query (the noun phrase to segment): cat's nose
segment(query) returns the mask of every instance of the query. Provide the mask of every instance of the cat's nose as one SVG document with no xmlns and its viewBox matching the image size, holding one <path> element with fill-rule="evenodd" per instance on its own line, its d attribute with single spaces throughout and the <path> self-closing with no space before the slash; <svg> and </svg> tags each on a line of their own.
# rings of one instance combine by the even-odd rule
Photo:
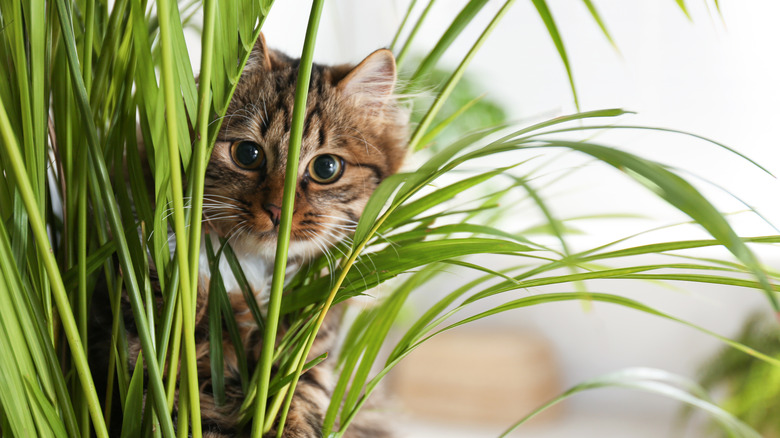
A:
<svg viewBox="0 0 780 438">
<path fill-rule="evenodd" d="M 281 209 L 280 207 L 274 204 L 270 203 L 263 204 L 263 208 L 268 214 L 270 219 L 274 226 L 278 226 L 280 221 Z"/>
</svg>

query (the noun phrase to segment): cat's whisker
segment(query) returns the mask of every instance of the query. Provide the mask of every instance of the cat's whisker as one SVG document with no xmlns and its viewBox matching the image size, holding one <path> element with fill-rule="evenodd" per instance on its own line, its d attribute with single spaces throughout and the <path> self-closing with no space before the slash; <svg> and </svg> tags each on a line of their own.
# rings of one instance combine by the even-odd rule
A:
<svg viewBox="0 0 780 438">
<path fill-rule="evenodd" d="M 354 225 L 349 224 L 345 225 L 343 224 L 329 223 L 325 222 L 320 224 L 323 226 L 326 226 L 338 229 L 350 231 L 350 232 L 355 231 L 357 227 Z"/>
<path fill-rule="evenodd" d="M 261 112 L 259 108 L 253 103 L 250 104 L 252 108 L 253 114 L 259 117 L 262 123 L 262 128 L 267 126 L 267 121 L 265 116 L 267 113 L 267 111 L 265 111 L 265 99 L 263 99 L 264 112 Z M 258 125 L 256 120 L 255 119 L 255 124 L 258 129 L 261 128 L 259 124 Z"/>
<path fill-rule="evenodd" d="M 212 200 L 217 201 L 217 200 L 213 198 L 218 198 L 225 199 L 232 202 L 238 202 L 238 200 L 234 198 L 222 195 L 211 193 L 204 195 L 204 199 L 208 199 L 207 198 Z"/>
<path fill-rule="evenodd" d="M 210 207 L 202 209 L 202 216 L 216 216 L 222 214 L 239 214 L 243 211 L 235 206 L 228 206 L 230 207 L 223 206 L 218 207 Z"/>
<path fill-rule="evenodd" d="M 251 118 L 247 116 L 239 114 L 245 110 L 241 109 L 240 109 L 228 115 L 224 116 L 224 119 L 226 119 L 226 124 L 225 129 L 229 131 L 230 130 L 230 126 L 234 117 L 241 118 L 248 120 L 251 122 Z"/>
<path fill-rule="evenodd" d="M 208 126 L 210 127 L 214 124 L 221 121 L 222 120 L 228 116 L 221 116 L 223 117 L 218 117 L 213 120 L 214 121 L 209 122 Z"/>
<path fill-rule="evenodd" d="M 324 229 L 320 231 L 326 235 L 336 239 L 337 241 L 341 240 L 345 240 L 349 239 L 351 244 L 351 239 L 340 232 L 335 230 L 330 230 Z M 366 277 L 360 268 L 356 263 L 351 266 L 357 271 L 360 276 L 364 281 L 366 287 L 368 287 L 367 284 Z M 345 258 L 348 257 L 347 253 L 342 250 L 338 244 L 332 246 L 341 253 Z M 369 260 L 374 267 L 374 272 L 378 273 L 377 274 L 377 279 L 379 279 L 378 270 L 372 259 L 368 257 Z M 358 256 L 356 260 L 360 260 L 362 258 Z M 341 237 L 335 234 L 333 233 L 338 233 Z"/>
<path fill-rule="evenodd" d="M 376 274 L 377 279 L 377 283 L 380 283 L 379 270 L 377 266 L 374 262 L 369 253 L 365 253 L 356 257 L 356 262 L 362 262 L 363 258 L 368 259 L 372 266 L 373 266 L 373 270 Z M 359 268 L 357 263 L 354 263 L 353 266 L 365 280 L 365 277 L 362 272 Z"/>
<path fill-rule="evenodd" d="M 233 218 L 239 218 L 244 217 L 240 214 L 242 213 L 230 212 L 220 212 L 222 213 L 217 213 L 213 215 L 204 215 L 206 221 L 207 220 L 223 220 Z"/>
<path fill-rule="evenodd" d="M 320 214 L 316 214 L 316 217 L 332 219 L 335 219 L 339 221 L 344 222 L 344 224 L 332 223 L 332 225 L 347 226 L 352 226 L 357 227 L 358 223 L 358 222 L 345 217 L 328 215 Z"/>
<path fill-rule="evenodd" d="M 351 238 L 336 230 L 321 229 L 323 230 L 319 231 L 326 236 L 332 237 L 333 242 L 329 244 L 337 248 L 339 247 L 339 243 L 343 242 L 352 247 L 352 242 Z M 342 251 L 345 257 L 348 257 L 348 255 Z"/>
<path fill-rule="evenodd" d="M 382 154 L 382 151 L 377 147 L 371 143 L 366 140 L 364 135 L 359 129 L 352 127 L 348 128 L 356 132 L 360 137 L 356 137 L 348 135 L 345 136 L 350 137 L 363 142 L 366 147 L 366 152 L 369 153 L 368 146 L 370 146 L 376 151 L 380 154 Z"/>
<path fill-rule="evenodd" d="M 330 279 L 331 284 L 333 284 L 334 279 L 335 261 L 332 256 L 327 247 L 324 243 L 320 241 L 320 237 L 314 232 L 310 230 L 303 230 L 305 234 L 311 236 L 310 241 L 320 250 L 327 260 Z"/>
<path fill-rule="evenodd" d="M 228 240 L 232 239 L 236 241 L 237 241 L 242 234 L 249 234 L 250 230 L 250 227 L 246 224 L 245 224 L 234 233 Z"/>
<path fill-rule="evenodd" d="M 239 216 L 224 216 L 226 217 L 208 218 L 203 219 L 201 223 L 217 224 L 218 223 L 223 222 L 234 221 L 240 219 L 246 219 Z"/>
<path fill-rule="evenodd" d="M 322 233 L 333 238 L 334 242 L 331 244 L 337 247 L 339 243 L 343 242 L 351 246 L 353 245 L 352 239 L 335 230 L 331 230 L 323 229 Z M 344 254 L 346 258 L 348 254 Z"/>
<path fill-rule="evenodd" d="M 345 251 L 340 248 L 340 245 L 336 244 L 331 247 L 340 252 L 345 258 L 349 256 L 348 255 Z M 336 237 L 334 236 L 330 235 L 333 237 Z"/>
<path fill-rule="evenodd" d="M 326 224 L 329 226 L 324 226 L 322 232 L 325 234 L 344 242 L 348 243 L 350 246 L 355 243 L 351 237 L 336 229 L 330 228 L 333 224 Z M 368 259 L 377 274 L 377 279 L 379 280 L 378 268 L 371 257 L 370 258 L 370 253 L 365 253 L 356 257 L 356 261 L 360 261 L 364 258 Z M 365 279 L 365 277 L 358 267 L 355 265 L 353 265 L 360 275 Z M 392 246 L 398 255 L 396 248 L 397 244 L 392 244 Z M 348 256 L 342 251 L 342 252 L 346 258 Z M 335 247 L 340 250 L 337 244 Z"/>
<path fill-rule="evenodd" d="M 247 223 L 246 219 L 238 222 L 232 227 L 228 231 L 225 235 L 227 238 L 228 242 L 234 237 L 235 237 L 234 231 L 238 228 L 243 227 Z"/>
<path fill-rule="evenodd" d="M 334 262 L 330 255 L 327 251 L 323 251 L 321 244 L 316 240 L 316 237 L 312 236 L 311 239 L 312 243 L 316 246 L 318 251 L 325 257 L 328 267 L 328 271 L 331 283 L 332 283 L 334 279 L 334 275 L 333 270 Z M 311 248 L 312 253 L 315 254 L 317 253 Z"/>
<path fill-rule="evenodd" d="M 319 223 L 321 226 L 326 227 L 333 229 L 337 229 L 344 230 L 350 232 L 354 232 L 357 227 L 357 223 L 351 224 L 349 223 L 343 224 L 328 222 Z M 343 219 L 338 217 L 332 216 L 322 215 L 318 215 L 318 217 L 326 218 L 339 219 Z M 346 221 L 350 221 L 348 219 L 344 219 Z"/>
<path fill-rule="evenodd" d="M 330 230 L 338 231 L 343 235 L 346 237 L 352 238 L 351 236 L 353 235 L 355 230 L 353 229 L 348 228 L 332 227 L 323 227 Z"/>
<path fill-rule="evenodd" d="M 219 200 L 214 199 L 204 198 L 203 206 L 233 206 L 237 204 L 234 202 L 227 202 Z"/>
<path fill-rule="evenodd" d="M 335 226 L 332 224 L 323 224 L 321 226 L 323 230 L 331 231 L 337 234 L 340 239 L 353 243 L 352 232 L 354 232 L 354 229 Z"/>
</svg>

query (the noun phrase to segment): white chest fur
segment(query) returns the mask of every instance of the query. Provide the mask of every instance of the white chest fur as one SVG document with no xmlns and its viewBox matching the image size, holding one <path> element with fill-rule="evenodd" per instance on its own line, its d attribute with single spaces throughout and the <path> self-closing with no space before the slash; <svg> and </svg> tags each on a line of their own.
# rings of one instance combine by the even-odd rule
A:
<svg viewBox="0 0 780 438">
<path fill-rule="evenodd" d="M 242 271 L 262 311 L 265 312 L 270 293 L 273 274 L 274 261 L 263 257 L 254 252 L 250 252 L 234 249 L 234 253 L 239 262 Z M 218 270 L 223 283 L 228 294 L 241 294 L 242 290 L 234 272 L 224 255 L 219 258 Z M 208 255 L 204 239 L 210 238 L 213 248 L 217 249 L 221 245 L 217 235 L 203 235 L 201 246 L 199 264 L 199 275 L 202 282 L 209 283 L 213 277 L 208 259 Z M 285 278 L 285 283 L 291 279 L 299 268 L 299 264 L 288 261 Z"/>
</svg>

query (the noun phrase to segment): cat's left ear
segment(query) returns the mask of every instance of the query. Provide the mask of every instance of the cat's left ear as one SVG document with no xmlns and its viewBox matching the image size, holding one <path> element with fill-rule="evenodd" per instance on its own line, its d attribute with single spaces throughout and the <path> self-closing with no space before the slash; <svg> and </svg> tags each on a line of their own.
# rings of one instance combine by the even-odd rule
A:
<svg viewBox="0 0 780 438">
<path fill-rule="evenodd" d="M 257 69 L 269 71 L 273 69 L 273 53 L 267 46 L 264 34 L 261 32 L 251 52 L 245 70 L 252 70 Z"/>
<path fill-rule="evenodd" d="M 380 49 L 371 54 L 355 67 L 342 79 L 338 82 L 337 87 L 344 95 L 355 98 L 362 104 L 382 106 L 392 95 L 396 80 L 396 64 L 392 52 L 386 49 Z"/>
</svg>

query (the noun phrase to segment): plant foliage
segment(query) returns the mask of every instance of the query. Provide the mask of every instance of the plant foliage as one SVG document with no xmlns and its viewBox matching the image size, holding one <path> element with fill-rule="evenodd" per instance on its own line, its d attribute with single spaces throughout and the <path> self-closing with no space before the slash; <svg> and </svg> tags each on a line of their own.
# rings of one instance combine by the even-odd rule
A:
<svg viewBox="0 0 780 438">
<path fill-rule="evenodd" d="M 205 166 L 238 78 L 274 1 L 185 1 L 0 0 L 0 308 L 0 432 L 5 436 L 108 436 L 113 397 L 97 394 L 87 358 L 89 307 L 94 292 L 108 290 L 113 312 L 108 376 L 110 390 L 116 381 L 123 415 L 122 436 L 201 436 L 193 320 L 197 290 Z M 265 337 L 263 356 L 254 371 L 243 361 L 240 372 L 247 396 L 241 413 L 256 438 L 285 418 L 298 377 L 326 358 L 306 358 L 329 307 L 388 281 L 386 296 L 357 315 L 347 334 L 325 427 L 327 436 L 341 436 L 382 379 L 398 362 L 437 333 L 504 312 L 566 299 L 608 302 L 705 330 L 622 295 L 589 292 L 583 286 L 594 280 L 624 279 L 723 284 L 762 291 L 776 312 L 778 275 L 764 270 L 749 246 L 776 247 L 780 236 L 739 236 L 721 213 L 676 170 L 613 146 L 580 139 L 623 119 L 625 110 L 581 111 L 524 127 L 493 124 L 504 117 L 492 106 L 478 103 L 478 95 L 447 105 L 467 88 L 461 80 L 471 60 L 515 1 L 468 0 L 436 43 L 418 60 L 409 60 L 407 51 L 435 1 L 429 0 L 419 11 L 414 0 L 393 42 L 408 90 L 432 87 L 433 101 L 414 101 L 419 118 L 409 143 L 420 166 L 389 178 L 375 191 L 354 231 L 337 249 L 285 284 L 285 268 L 297 162 L 309 75 L 323 1 L 313 0 L 300 67 L 278 251 L 268 313 L 253 307 L 253 314 Z M 584 250 L 572 250 L 566 242 L 571 225 L 551 212 L 536 179 L 543 168 L 536 159 L 558 149 L 583 154 L 644 185 L 707 232 L 712 239 L 631 245 L 629 237 Z M 710 402 L 698 388 L 666 373 L 635 369 L 586 382 L 561 396 L 565 398 L 583 389 L 613 385 L 662 393 L 707 411 L 734 435 L 751 436 L 753 432 Z M 379 354 L 410 296 L 447 266 L 474 270 L 482 276 L 449 292 L 403 329 L 388 358 Z M 209 292 L 210 335 L 221 340 L 223 327 L 234 340 L 239 335 L 223 287 L 215 274 Z M 495 2 L 493 16 L 454 69 L 446 69 L 439 61 L 469 25 Z M 129 370 L 120 305 L 123 290 L 130 301 L 143 352 L 135 368 Z M 576 103 L 574 76 L 559 28 L 545 0 L 532 0 L 566 70 Z M 535 228 L 507 226 L 494 219 L 520 213 L 507 207 L 523 202 L 537 208 L 546 222 Z M 194 76 L 183 33 L 202 7 L 201 63 Z M 211 263 L 225 257 L 248 296 L 250 291 L 228 244 L 215 248 L 205 239 Z M 727 247 L 734 259 L 715 260 L 687 256 L 685 250 L 712 246 Z M 776 368 L 778 359 L 711 332 L 727 344 Z M 445 137 L 448 126 L 474 112 L 483 123 Z M 512 265 L 502 270 L 479 263 L 479 254 L 503 254 Z M 613 40 L 592 1 L 582 2 L 609 42 Z M 511 293 L 504 303 L 476 313 L 472 310 L 486 298 Z M 283 314 L 295 322 L 277 343 L 276 329 Z M 211 380 L 217 402 L 225 390 L 218 370 Z M 668 263 L 645 265 L 640 256 L 660 253 Z M 156 306 L 150 289 L 155 280 L 163 292 L 162 307 Z M 210 360 L 217 365 L 223 352 L 212 342 Z M 544 285 L 556 285 L 553 293 L 527 293 Z M 182 376 L 162 372 L 180 362 Z M 178 404 L 178 426 L 173 424 L 174 399 Z M 531 239 L 541 230 L 554 239 Z M 176 250 L 168 244 L 171 229 Z M 147 165 L 154 178 L 143 177 Z M 485 163 L 504 162 L 500 168 Z"/>
</svg>

